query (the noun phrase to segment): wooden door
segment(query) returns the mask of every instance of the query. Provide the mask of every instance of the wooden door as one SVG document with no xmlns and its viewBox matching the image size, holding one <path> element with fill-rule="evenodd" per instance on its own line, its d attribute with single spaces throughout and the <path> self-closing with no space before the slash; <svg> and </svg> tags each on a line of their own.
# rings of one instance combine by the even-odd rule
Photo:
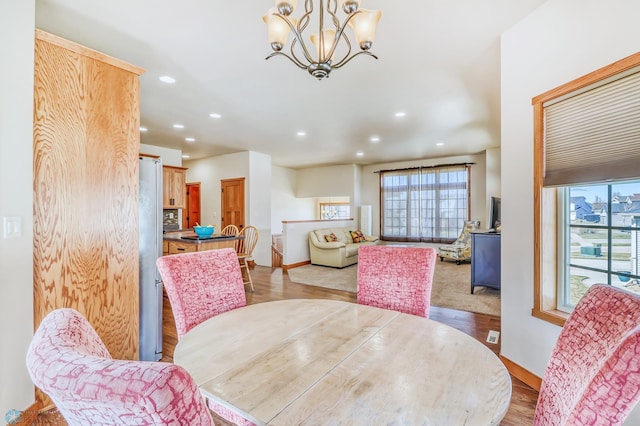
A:
<svg viewBox="0 0 640 426">
<path fill-rule="evenodd" d="M 186 183 L 186 203 L 185 208 L 183 211 L 183 229 L 194 227 L 197 224 L 201 224 L 200 207 L 201 203 L 200 194 L 200 183 Z"/>
<path fill-rule="evenodd" d="M 228 225 L 232 224 L 237 226 L 241 231 L 245 225 L 244 219 L 245 215 L 244 202 L 244 194 L 245 178 L 237 178 L 235 179 L 229 179 L 221 180 L 221 208 L 222 212 L 221 223 L 221 229 Z"/>
</svg>

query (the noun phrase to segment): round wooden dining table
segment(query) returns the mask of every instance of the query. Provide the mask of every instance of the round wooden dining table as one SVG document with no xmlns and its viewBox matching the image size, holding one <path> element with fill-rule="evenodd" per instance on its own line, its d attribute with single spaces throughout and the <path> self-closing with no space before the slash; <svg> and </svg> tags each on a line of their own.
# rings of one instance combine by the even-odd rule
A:
<svg viewBox="0 0 640 426">
<path fill-rule="evenodd" d="M 257 424 L 282 425 L 319 424 L 368 425 L 379 424 L 412 425 L 497 425 L 508 411 L 511 394 L 511 378 L 501 360 L 482 343 L 452 327 L 421 317 L 354 303 L 319 299 L 294 299 L 250 305 L 211 318 L 193 328 L 179 341 L 174 354 L 174 362 L 184 367 L 193 377 L 205 396 L 233 410 Z"/>
</svg>

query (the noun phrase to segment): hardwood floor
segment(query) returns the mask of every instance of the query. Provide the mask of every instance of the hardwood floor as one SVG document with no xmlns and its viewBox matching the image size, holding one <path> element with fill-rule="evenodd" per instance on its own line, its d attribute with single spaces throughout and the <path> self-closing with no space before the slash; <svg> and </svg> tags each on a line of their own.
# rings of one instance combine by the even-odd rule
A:
<svg viewBox="0 0 640 426">
<path fill-rule="evenodd" d="M 254 304 L 277 300 L 300 298 L 320 298 L 356 302 L 355 294 L 341 291 L 303 285 L 291 282 L 286 272 L 282 272 L 280 268 L 271 268 L 256 266 L 251 271 L 255 292 L 247 292 L 247 304 Z M 492 316 L 436 307 L 431 307 L 430 318 L 449 325 L 462 331 L 476 338 L 497 354 L 500 352 L 500 344 L 490 344 L 485 341 L 490 330 L 500 331 L 500 318 Z M 517 426 L 532 424 L 538 392 L 512 376 L 513 389 L 510 409 L 500 425 Z M 177 335 L 170 306 L 165 296 L 163 328 L 163 361 L 172 362 L 174 349 L 177 342 Z"/>
</svg>

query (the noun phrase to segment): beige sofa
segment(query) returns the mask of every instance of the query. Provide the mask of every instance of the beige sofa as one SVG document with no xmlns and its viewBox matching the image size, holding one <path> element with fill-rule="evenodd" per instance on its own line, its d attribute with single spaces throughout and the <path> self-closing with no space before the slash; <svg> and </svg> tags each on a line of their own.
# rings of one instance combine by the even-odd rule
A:
<svg viewBox="0 0 640 426">
<path fill-rule="evenodd" d="M 354 243 L 351 233 L 352 229 L 348 228 L 323 228 L 309 232 L 309 247 L 311 263 L 317 265 L 328 266 L 342 268 L 357 263 L 359 247 L 366 244 L 374 244 L 379 239 L 374 236 L 364 236 L 365 241 Z M 334 234 L 338 241 L 327 241 L 326 236 Z"/>
</svg>

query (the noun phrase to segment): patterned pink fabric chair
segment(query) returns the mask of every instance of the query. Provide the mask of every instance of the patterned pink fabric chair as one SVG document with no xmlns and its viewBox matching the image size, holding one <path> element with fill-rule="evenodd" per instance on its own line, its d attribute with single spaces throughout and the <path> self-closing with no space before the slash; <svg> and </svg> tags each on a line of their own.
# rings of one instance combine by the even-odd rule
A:
<svg viewBox="0 0 640 426">
<path fill-rule="evenodd" d="M 370 305 L 425 317 L 429 317 L 430 300 L 436 257 L 436 252 L 434 248 L 373 245 L 359 247 L 358 272 L 358 283 L 357 300 L 359 304 Z"/>
<path fill-rule="evenodd" d="M 214 316 L 246 305 L 246 297 L 240 267 L 235 250 L 231 248 L 171 255 L 160 257 L 157 261 L 157 265 L 172 308 L 179 340 L 192 328 L 204 321 Z"/>
<path fill-rule="evenodd" d="M 204 400 L 192 378 L 183 368 L 170 363 L 114 360 L 93 328 L 81 314 L 72 309 L 65 308 L 53 311 L 44 318 L 34 336 L 27 353 L 27 367 L 34 384 L 48 395 L 69 425 L 152 425 L 167 424 L 210 425 L 214 424 Z"/>
<path fill-rule="evenodd" d="M 246 298 L 240 265 L 235 249 L 229 248 L 216 250 L 208 250 L 199 252 L 179 254 L 160 257 L 157 261 L 157 265 L 170 301 L 175 321 L 179 340 L 192 328 L 212 317 L 246 305 Z M 208 407 L 220 417 L 235 424 L 250 426 L 254 424 L 235 412 L 211 400 L 207 400 Z"/>
<path fill-rule="evenodd" d="M 575 425 L 621 425 L 640 398 L 640 296 L 608 285 L 593 285 L 579 302 L 565 324 L 560 334 L 543 377 L 534 419 L 535 426 Z"/>
</svg>

